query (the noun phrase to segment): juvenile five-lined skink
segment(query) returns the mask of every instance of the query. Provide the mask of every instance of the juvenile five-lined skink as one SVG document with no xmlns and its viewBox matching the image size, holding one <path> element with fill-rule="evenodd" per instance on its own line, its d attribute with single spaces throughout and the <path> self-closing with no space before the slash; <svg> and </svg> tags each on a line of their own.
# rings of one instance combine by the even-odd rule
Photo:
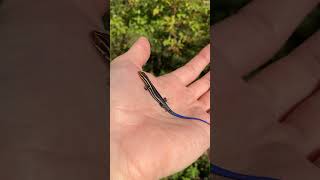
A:
<svg viewBox="0 0 320 180">
<path fill-rule="evenodd" d="M 109 38 L 108 40 L 109 35 L 107 33 L 103 33 L 98 31 L 92 31 L 91 34 L 93 42 L 94 40 L 94 45 L 96 48 L 104 58 L 106 60 L 105 62 L 108 63 L 109 59 L 110 52 L 109 43 Z"/>
<path fill-rule="evenodd" d="M 154 99 L 159 103 L 159 105 L 169 113 L 174 116 L 179 118 L 193 120 L 197 120 L 207 124 L 210 125 L 210 123 L 206 121 L 199 118 L 185 116 L 174 112 L 168 105 L 167 103 L 167 99 L 161 96 L 160 94 L 152 83 L 148 77 L 144 72 L 140 71 L 138 73 L 140 77 L 144 83 L 145 85 L 144 89 L 149 91 L 149 92 Z"/>
</svg>

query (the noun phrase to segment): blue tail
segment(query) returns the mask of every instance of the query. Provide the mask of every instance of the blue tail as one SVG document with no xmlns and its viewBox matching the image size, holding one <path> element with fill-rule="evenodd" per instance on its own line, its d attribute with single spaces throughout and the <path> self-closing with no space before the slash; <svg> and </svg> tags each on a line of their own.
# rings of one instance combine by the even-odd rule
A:
<svg viewBox="0 0 320 180">
<path fill-rule="evenodd" d="M 199 118 L 185 116 L 178 114 L 172 111 L 171 113 L 170 111 L 171 114 L 179 118 L 193 120 L 197 120 L 207 124 L 210 125 L 210 123 L 206 121 Z"/>
<path fill-rule="evenodd" d="M 211 164 L 211 173 L 216 174 L 216 175 L 232 179 L 237 180 L 280 180 L 278 179 L 267 177 L 262 177 L 247 175 L 236 173 L 222 168 L 215 165 Z"/>
</svg>

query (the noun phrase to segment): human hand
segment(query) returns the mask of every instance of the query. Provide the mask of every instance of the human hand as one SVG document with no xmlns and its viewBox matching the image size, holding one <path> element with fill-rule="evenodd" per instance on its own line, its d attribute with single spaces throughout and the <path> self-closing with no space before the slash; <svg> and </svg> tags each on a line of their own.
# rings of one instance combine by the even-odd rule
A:
<svg viewBox="0 0 320 180">
<path fill-rule="evenodd" d="M 290 180 L 313 179 L 320 176 L 319 150 L 320 146 L 320 114 L 319 110 L 320 100 L 320 91 L 317 91 L 320 78 L 320 53 L 319 49 L 320 41 L 320 31 L 314 35 L 289 55 L 270 65 L 247 80 L 243 77 L 263 64 L 280 48 L 304 17 L 308 13 L 318 4 L 319 0 L 300 1 L 296 0 L 283 0 L 277 1 L 262 0 L 253 1 L 236 15 L 227 19 L 213 27 L 214 47 L 214 65 L 213 83 L 214 89 L 214 106 L 213 110 L 214 120 L 212 138 L 214 143 L 211 152 L 211 162 L 240 173 L 272 177 Z"/>
<path fill-rule="evenodd" d="M 192 163 L 208 149 L 210 144 L 210 127 L 205 123 L 176 118 L 166 112 L 159 105 L 145 89 L 142 81 L 138 75 L 138 71 L 142 70 L 142 66 L 147 62 L 150 54 L 150 46 L 148 42 L 145 38 L 140 38 L 131 48 L 129 51 L 112 61 L 110 71 L 110 135 L 111 179 L 155 179 L 167 176 L 184 168 Z M 180 114 L 199 118 L 210 121 L 209 108 L 210 110 L 210 73 L 207 74 L 197 81 L 193 82 L 207 65 L 210 61 L 210 46 L 208 45 L 193 59 L 184 66 L 168 74 L 158 77 L 156 77 L 151 74 L 147 73 L 148 77 L 159 91 L 162 96 L 167 98 L 168 104 L 174 111 Z"/>
</svg>

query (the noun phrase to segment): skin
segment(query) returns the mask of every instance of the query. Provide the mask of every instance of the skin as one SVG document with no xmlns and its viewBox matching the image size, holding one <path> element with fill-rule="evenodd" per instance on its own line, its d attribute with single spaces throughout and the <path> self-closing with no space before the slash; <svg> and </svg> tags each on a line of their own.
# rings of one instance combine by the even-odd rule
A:
<svg viewBox="0 0 320 180">
<path fill-rule="evenodd" d="M 263 176 L 277 177 L 285 180 L 316 179 L 320 177 L 320 160 L 319 155 L 320 139 L 320 91 L 318 90 L 320 78 L 320 32 L 316 33 L 287 56 L 265 68 L 256 75 L 245 81 L 243 77 L 268 60 L 283 44 L 303 19 L 320 1 L 316 0 L 301 1 L 297 0 L 257 0 L 250 3 L 236 14 L 215 25 L 212 32 L 214 38 L 213 57 L 215 70 L 213 74 L 214 90 L 214 107 L 213 111 L 215 122 L 213 126 L 211 160 L 220 166 L 239 172 Z"/>
<path fill-rule="evenodd" d="M 210 127 L 206 124 L 196 121 L 185 120 L 174 117 L 163 110 L 144 88 L 144 85 L 137 73 L 147 61 L 150 55 L 150 45 L 146 38 L 141 37 L 135 43 L 129 51 L 113 60 L 111 64 L 110 75 L 110 149 L 111 179 L 157 179 L 167 176 L 188 166 L 198 158 L 209 148 L 210 140 Z M 210 108 L 210 73 L 207 74 L 197 81 L 193 82 L 210 61 L 210 46 L 208 45 L 203 50 L 184 66 L 164 76 L 156 77 L 151 74 L 146 73 L 154 85 L 162 95 L 168 99 L 168 104 L 177 112 L 199 118 L 210 120 L 210 116 L 208 112 Z"/>
</svg>

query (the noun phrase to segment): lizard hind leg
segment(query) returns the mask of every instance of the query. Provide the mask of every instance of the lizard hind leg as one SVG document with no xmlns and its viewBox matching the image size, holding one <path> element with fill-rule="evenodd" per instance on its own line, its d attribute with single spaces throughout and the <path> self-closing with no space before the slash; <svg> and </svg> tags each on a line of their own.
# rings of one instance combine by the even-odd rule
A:
<svg viewBox="0 0 320 180">
<path fill-rule="evenodd" d="M 167 113 L 168 111 L 162 103 L 159 103 L 160 107 L 161 106 Z"/>
</svg>

